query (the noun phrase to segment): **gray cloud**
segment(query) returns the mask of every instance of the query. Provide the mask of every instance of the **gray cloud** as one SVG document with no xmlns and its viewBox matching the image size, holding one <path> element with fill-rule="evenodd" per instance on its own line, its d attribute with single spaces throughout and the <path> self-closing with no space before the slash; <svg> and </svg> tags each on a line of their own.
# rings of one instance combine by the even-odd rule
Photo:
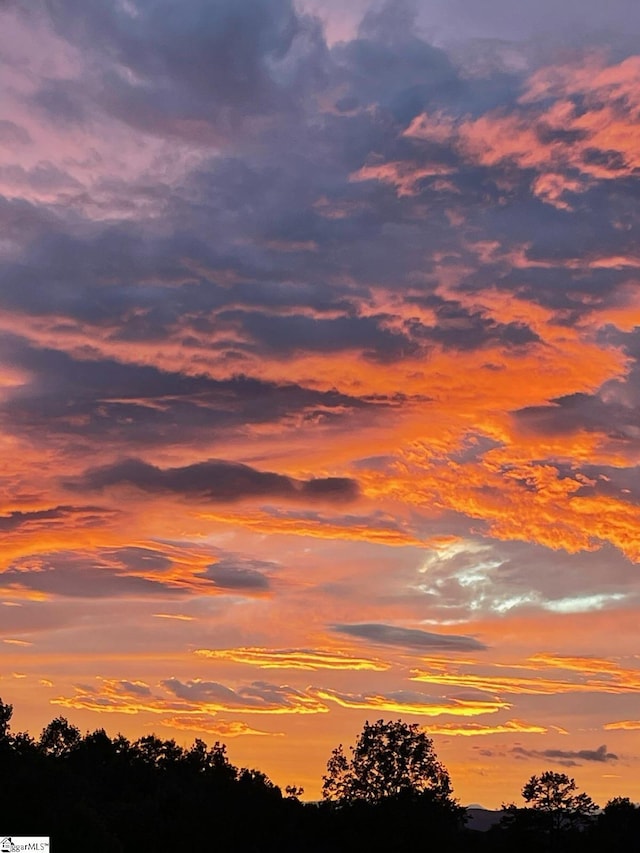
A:
<svg viewBox="0 0 640 853">
<path fill-rule="evenodd" d="M 420 346 L 408 336 L 385 329 L 383 324 L 390 317 L 343 317 L 335 319 L 324 319 L 293 315 L 285 317 L 271 316 L 256 313 L 236 312 L 226 312 L 219 315 L 221 320 L 235 321 L 260 345 L 258 349 L 282 355 L 297 351 L 314 351 L 331 352 L 345 350 L 362 351 L 371 358 L 382 361 L 389 361 L 412 355 L 419 355 Z"/>
<path fill-rule="evenodd" d="M 150 697 L 153 693 L 146 684 L 138 682 L 133 682 L 125 680 L 122 680 L 116 683 L 123 689 L 125 693 L 132 693 L 139 696 Z"/>
<path fill-rule="evenodd" d="M 104 108 L 132 125 L 156 133 L 182 135 L 186 129 L 208 140 L 236 131 L 243 116 L 265 116 L 276 110 L 293 110 L 308 91 L 310 82 L 322 74 L 325 49 L 322 33 L 314 21 L 296 13 L 290 0 L 275 0 L 267 5 L 253 0 L 239 5 L 231 0 L 221 0 L 213 6 L 205 0 L 192 0 L 180 10 L 165 0 L 149 4 L 115 5 L 106 0 L 88 5 L 78 1 L 55 2 L 48 3 L 48 12 L 60 35 L 80 46 L 88 46 L 102 60 L 94 70 L 95 84 Z"/>
<path fill-rule="evenodd" d="M 521 346 L 537 340 L 525 323 L 501 324 L 452 300 L 435 306 L 437 321 L 432 327 L 416 320 L 403 324 L 384 314 L 359 315 L 359 305 L 371 296 L 371 282 L 430 294 L 438 285 L 432 253 L 439 253 L 438 267 L 467 262 L 470 271 L 460 289 L 467 292 L 490 284 L 534 301 L 589 311 L 626 281 L 623 271 L 585 271 L 558 288 L 558 269 L 511 270 L 506 260 L 478 263 L 441 211 L 464 211 L 470 232 L 499 236 L 505 247 L 525 245 L 529 260 L 557 262 L 603 248 L 620 255 L 632 248 L 632 231 L 617 226 L 633 195 L 633 186 L 593 187 L 577 218 L 532 198 L 530 172 L 499 164 L 481 168 L 464 161 L 452 140 L 414 145 L 401 136 L 410 119 L 422 111 L 445 110 L 455 118 L 481 114 L 496 106 L 518 111 L 523 72 L 502 69 L 479 80 L 461 73 L 446 51 L 417 37 L 409 15 L 399 15 L 395 4 L 367 17 L 357 38 L 328 51 L 316 26 L 285 1 L 241 10 L 226 1 L 213 9 L 199 0 L 191 0 L 165 40 L 170 15 L 162 3 L 139 8 L 137 16 L 109 3 L 50 3 L 50 13 L 60 35 L 97 52 L 104 77 L 99 89 L 111 92 L 111 105 L 144 96 L 147 109 L 133 108 L 130 120 L 151 123 L 159 134 L 186 133 L 199 122 L 220 124 L 219 106 L 240 120 L 259 108 L 277 114 L 284 109 L 282 123 L 260 125 L 261 147 L 238 148 L 234 155 L 201 160 L 179 188 L 162 187 L 163 239 L 144 224 L 108 227 L 91 237 L 57 233 L 30 247 L 29 257 L 5 269 L 1 300 L 14 310 L 67 316 L 111 330 L 112 340 L 159 342 L 179 332 L 186 347 L 197 345 L 206 331 L 225 329 L 240 334 L 208 345 L 236 359 L 266 353 L 283 357 L 292 352 L 358 350 L 381 362 L 426 353 L 433 344 L 466 350 L 488 345 Z M 354 183 L 349 176 L 368 163 L 399 162 L 410 171 L 435 163 L 450 170 L 448 191 L 436 175 L 417 180 L 415 192 L 399 197 L 395 188 L 375 180 Z M 343 94 L 332 110 L 321 114 L 289 115 L 290 94 L 305 91 L 315 85 L 327 99 L 337 86 Z M 246 58 L 242 74 L 221 59 L 232 43 L 234 55 Z M 121 72 L 123 64 L 146 84 L 126 82 Z M 221 281 L 231 269 L 236 281 L 231 289 Z M 160 120 L 162 109 L 172 112 L 178 102 L 178 113 Z M 192 111 L 188 120 L 178 114 L 187 103 Z M 408 303 L 418 305 L 423 295 L 409 295 Z M 333 316 L 309 316 L 310 307 Z M 120 195 L 132 192 L 123 182 Z M 265 92 L 280 93 L 271 101 Z"/>
<path fill-rule="evenodd" d="M 522 747 L 515 747 L 511 749 L 511 753 L 521 758 L 539 758 L 552 759 L 557 763 L 564 766 L 577 766 L 584 762 L 608 763 L 618 761 L 618 755 L 607 752 L 606 745 L 602 745 L 594 750 L 577 750 L 577 751 L 554 749 L 540 750 L 528 750 Z"/>
<path fill-rule="evenodd" d="M 628 451 L 640 445 L 640 333 L 636 330 L 630 333 L 622 333 L 609 327 L 600 334 L 602 344 L 621 348 L 628 360 L 628 371 L 623 379 L 613 379 L 606 382 L 594 393 L 576 393 L 552 399 L 545 405 L 524 408 L 513 413 L 518 427 L 534 434 L 569 434 L 583 431 L 600 434 L 605 445 L 613 450 Z M 612 467 L 602 466 L 603 481 L 607 476 L 614 481 L 629 479 L 633 469 L 614 471 Z M 585 472 L 589 468 L 597 475 L 597 466 L 585 466 Z"/>
<path fill-rule="evenodd" d="M 337 624 L 330 626 L 333 631 L 366 640 L 375 643 L 402 647 L 410 649 L 433 649 L 455 651 L 485 650 L 487 646 L 472 637 L 456 635 L 439 634 L 416 629 L 409 629 L 384 624 L 365 623 L 361 624 Z"/>
<path fill-rule="evenodd" d="M 637 410 L 612 401 L 606 402 L 599 396 L 583 393 L 576 393 L 550 400 L 548 405 L 528 407 L 515 413 L 516 418 L 529 431 L 539 433 L 571 433 L 583 429 L 589 432 L 603 432 L 608 435 L 617 430 L 622 438 L 625 433 L 630 437 L 636 437 L 634 433 L 637 425 Z"/>
<path fill-rule="evenodd" d="M 0 140 L 3 144 L 11 146 L 16 145 L 28 145 L 31 141 L 31 137 L 25 128 L 9 120 L 3 119 L 0 122 Z"/>
<path fill-rule="evenodd" d="M 184 443 L 185 436 L 199 437 L 205 432 L 209 443 L 214 437 L 224 438 L 230 429 L 240 430 L 251 424 L 298 418 L 301 424 L 340 420 L 393 405 L 395 401 L 384 399 L 360 399 L 335 390 L 318 391 L 295 384 L 278 384 L 240 375 L 223 380 L 166 371 L 146 365 L 126 364 L 110 359 L 80 359 L 56 350 L 31 346 L 24 340 L 6 335 L 0 347 L 0 358 L 28 371 L 31 378 L 13 392 L 9 391 L 0 409 L 0 415 L 5 429 L 24 435 L 30 432 L 39 443 L 43 433 L 82 436 L 88 441 L 108 437 L 111 444 L 120 442 L 128 447 L 162 443 Z"/>
<path fill-rule="evenodd" d="M 80 477 L 66 482 L 68 488 L 81 491 L 102 490 L 113 486 L 126 485 L 135 487 L 143 491 L 158 493 L 166 492 L 213 502 L 230 502 L 253 498 L 281 498 L 290 500 L 339 502 L 351 500 L 357 496 L 358 488 L 355 481 L 347 478 L 332 477 L 301 481 L 276 473 L 259 471 L 247 465 L 219 460 L 212 460 L 178 468 L 162 469 L 138 459 L 128 459 L 108 465 L 88 470 Z"/>
<path fill-rule="evenodd" d="M 216 563 L 208 566 L 206 570 L 196 576 L 212 581 L 216 588 L 243 593 L 260 592 L 268 590 L 271 585 L 269 573 L 276 565 L 269 562 L 237 557 L 228 557 L 220 560 Z"/>
<path fill-rule="evenodd" d="M 578 44 L 594 36 L 628 34 L 632 36 L 640 32 L 640 13 L 634 0 L 614 0 L 605 7 L 596 0 L 568 0 L 560 6 L 551 0 L 542 0 L 533 5 L 515 5 L 507 0 L 483 0 L 482 5 L 473 0 L 415 0 L 407 5 L 415 10 L 416 30 L 429 33 L 441 43 L 489 42 L 494 51 L 505 40 L 522 41 L 540 36 L 552 44 L 558 40 Z M 338 0 L 306 0 L 305 7 L 322 14 L 328 19 L 330 32 L 344 36 L 346 23 L 348 36 L 357 32 L 359 22 L 371 7 L 381 6 L 369 0 L 353 0 L 347 8 Z M 405 11 L 399 26 L 391 19 L 392 32 L 410 18 Z M 401 6 L 396 1 L 387 6 Z"/>
<path fill-rule="evenodd" d="M 92 526 L 101 524 L 113 513 L 108 510 L 97 507 L 90 507 L 58 506 L 49 509 L 24 511 L 16 510 L 4 515 L 0 516 L 0 532 L 7 533 L 27 528 L 37 528 L 51 526 L 59 526 L 72 523 L 83 526 Z"/>
<path fill-rule="evenodd" d="M 110 559 L 102 557 L 99 553 L 62 551 L 19 558 L 0 574 L 0 585 L 8 585 L 68 598 L 126 598 L 173 597 L 184 595 L 185 591 L 172 584 L 128 573 L 124 566 L 116 567 Z"/>
<path fill-rule="evenodd" d="M 163 552 L 150 548 L 134 546 L 125 546 L 109 550 L 105 549 L 101 553 L 105 559 L 114 560 L 127 570 L 133 572 L 164 572 L 171 568 L 173 564 L 172 560 Z"/>
<path fill-rule="evenodd" d="M 589 34 L 640 32 L 640 14 L 634 0 L 614 0 L 605 8 L 595 0 L 567 0 L 560 6 L 551 0 L 542 0 L 534 5 L 515 5 L 506 0 L 487 0 L 480 6 L 472 0 L 418 0 L 418 8 L 421 12 L 420 19 L 424 25 L 437 28 L 451 38 L 480 37 L 514 39 L 526 39 L 534 36 L 544 36 L 552 41 L 557 40 L 577 42 L 588 39 Z"/>
<path fill-rule="evenodd" d="M 59 123 L 65 126 L 82 125 L 86 119 L 86 115 L 82 105 L 83 96 L 81 86 L 75 86 L 59 81 L 50 81 L 37 92 L 32 101 L 34 105 L 44 112 L 47 119 L 53 123 Z"/>
<path fill-rule="evenodd" d="M 500 343 L 505 346 L 522 346 L 540 341 L 539 337 L 525 323 L 499 323 L 477 311 L 470 311 L 464 308 L 459 301 L 445 300 L 432 294 L 424 297 L 409 297 L 406 302 L 431 308 L 435 311 L 436 321 L 432 327 L 414 321 L 410 326 L 411 331 L 416 338 L 438 343 L 444 347 L 463 350 L 473 350 L 496 343 Z"/>
<path fill-rule="evenodd" d="M 239 687 L 235 690 L 217 682 L 195 680 L 181 681 L 175 677 L 161 681 L 162 686 L 178 698 L 194 704 L 202 703 L 211 704 L 226 709 L 240 709 L 248 712 L 315 713 L 327 710 L 324 705 L 308 693 L 285 685 L 276 685 L 265 682 L 257 681 Z"/>
</svg>

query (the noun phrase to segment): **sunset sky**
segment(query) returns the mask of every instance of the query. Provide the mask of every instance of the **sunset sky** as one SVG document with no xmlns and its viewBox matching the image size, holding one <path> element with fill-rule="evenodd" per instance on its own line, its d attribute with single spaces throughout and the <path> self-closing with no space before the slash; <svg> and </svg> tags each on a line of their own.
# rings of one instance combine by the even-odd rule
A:
<svg viewBox="0 0 640 853">
<path fill-rule="evenodd" d="M 15 705 L 14 728 L 38 732 L 61 714 L 84 730 L 226 742 L 232 763 L 259 768 L 280 785 L 299 784 L 313 800 L 333 746 L 353 743 L 365 720 L 401 718 L 429 731 L 461 803 L 515 801 L 529 775 L 549 769 L 567 772 L 600 804 L 618 794 L 640 800 L 640 16 L 638 0 L 426 0 L 380 4 L 357 0 L 6 0 L 0 6 L 0 537 L 0 698 Z"/>
</svg>

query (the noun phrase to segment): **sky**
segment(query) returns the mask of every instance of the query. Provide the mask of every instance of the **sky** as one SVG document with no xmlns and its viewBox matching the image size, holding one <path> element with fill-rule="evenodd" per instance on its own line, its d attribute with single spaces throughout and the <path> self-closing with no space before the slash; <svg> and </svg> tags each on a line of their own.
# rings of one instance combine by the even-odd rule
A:
<svg viewBox="0 0 640 853">
<path fill-rule="evenodd" d="M 0 697 L 14 705 L 14 727 L 35 733 L 60 714 L 84 730 L 226 742 L 233 764 L 255 767 L 317 799 L 331 749 L 354 742 L 365 720 L 402 718 L 429 732 L 461 802 L 495 807 L 516 799 L 530 775 L 551 769 L 567 772 L 601 805 L 617 794 L 640 800 L 640 477 L 640 269 L 638 200 L 640 167 L 640 7 L 636 1 L 427 0 L 381 4 L 319 0 L 5 0 L 0 8 L 0 455 Z"/>
</svg>

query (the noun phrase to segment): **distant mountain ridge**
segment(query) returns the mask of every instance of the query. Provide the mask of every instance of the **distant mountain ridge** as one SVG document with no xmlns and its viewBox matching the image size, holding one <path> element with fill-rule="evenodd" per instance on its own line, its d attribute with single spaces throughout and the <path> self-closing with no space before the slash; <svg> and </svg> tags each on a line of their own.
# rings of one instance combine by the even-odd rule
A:
<svg viewBox="0 0 640 853">
<path fill-rule="evenodd" d="M 490 810 L 475 804 L 466 807 L 467 819 L 466 827 L 469 829 L 483 832 L 488 830 L 500 821 L 502 812 L 498 810 Z"/>
</svg>

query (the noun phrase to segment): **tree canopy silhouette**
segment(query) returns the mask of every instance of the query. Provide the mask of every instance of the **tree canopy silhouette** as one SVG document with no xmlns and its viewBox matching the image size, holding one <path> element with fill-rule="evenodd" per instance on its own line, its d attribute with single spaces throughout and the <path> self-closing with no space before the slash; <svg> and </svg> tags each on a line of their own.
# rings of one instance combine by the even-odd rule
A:
<svg viewBox="0 0 640 853">
<path fill-rule="evenodd" d="M 549 815 L 554 826 L 560 828 L 568 826 L 578 826 L 595 813 L 598 808 L 589 795 L 583 792 L 578 792 L 575 780 L 562 773 L 547 771 L 538 776 L 533 775 L 523 787 L 522 794 L 525 801 L 535 810 Z"/>
<path fill-rule="evenodd" d="M 596 840 L 600 842 L 601 850 L 607 845 L 614 849 L 623 850 L 633 849 L 640 838 L 640 806 L 636 805 L 627 797 L 617 796 L 607 802 L 602 812 L 599 816 L 596 828 Z"/>
<path fill-rule="evenodd" d="M 415 724 L 408 724 L 401 721 L 385 721 L 381 719 L 373 723 L 366 722 L 355 746 L 350 747 L 351 757 L 347 757 L 341 744 L 334 750 L 327 764 L 327 773 L 323 778 L 323 797 L 328 800 L 343 802 L 358 800 L 377 802 L 388 797 L 419 794 L 429 791 L 436 800 L 448 801 L 452 790 L 448 772 L 438 760 L 431 739 Z"/>
<path fill-rule="evenodd" d="M 500 824 L 500 831 L 506 835 L 507 850 L 518 848 L 523 853 L 533 850 L 588 850 L 585 830 L 595 830 L 594 816 L 598 808 L 589 795 L 578 790 L 574 779 L 565 774 L 548 770 L 538 775 L 531 776 L 522 789 L 522 795 L 527 807 L 520 808 L 514 804 L 503 805 L 503 814 Z"/>
<path fill-rule="evenodd" d="M 0 699 L 0 742 L 8 739 L 11 718 L 13 713 L 13 706 L 10 704 L 5 704 Z"/>
<path fill-rule="evenodd" d="M 71 725 L 64 717 L 57 717 L 48 724 L 43 730 L 37 747 L 45 754 L 56 757 L 60 757 L 71 754 L 81 743 L 82 737 L 80 730 L 75 726 Z"/>
</svg>

